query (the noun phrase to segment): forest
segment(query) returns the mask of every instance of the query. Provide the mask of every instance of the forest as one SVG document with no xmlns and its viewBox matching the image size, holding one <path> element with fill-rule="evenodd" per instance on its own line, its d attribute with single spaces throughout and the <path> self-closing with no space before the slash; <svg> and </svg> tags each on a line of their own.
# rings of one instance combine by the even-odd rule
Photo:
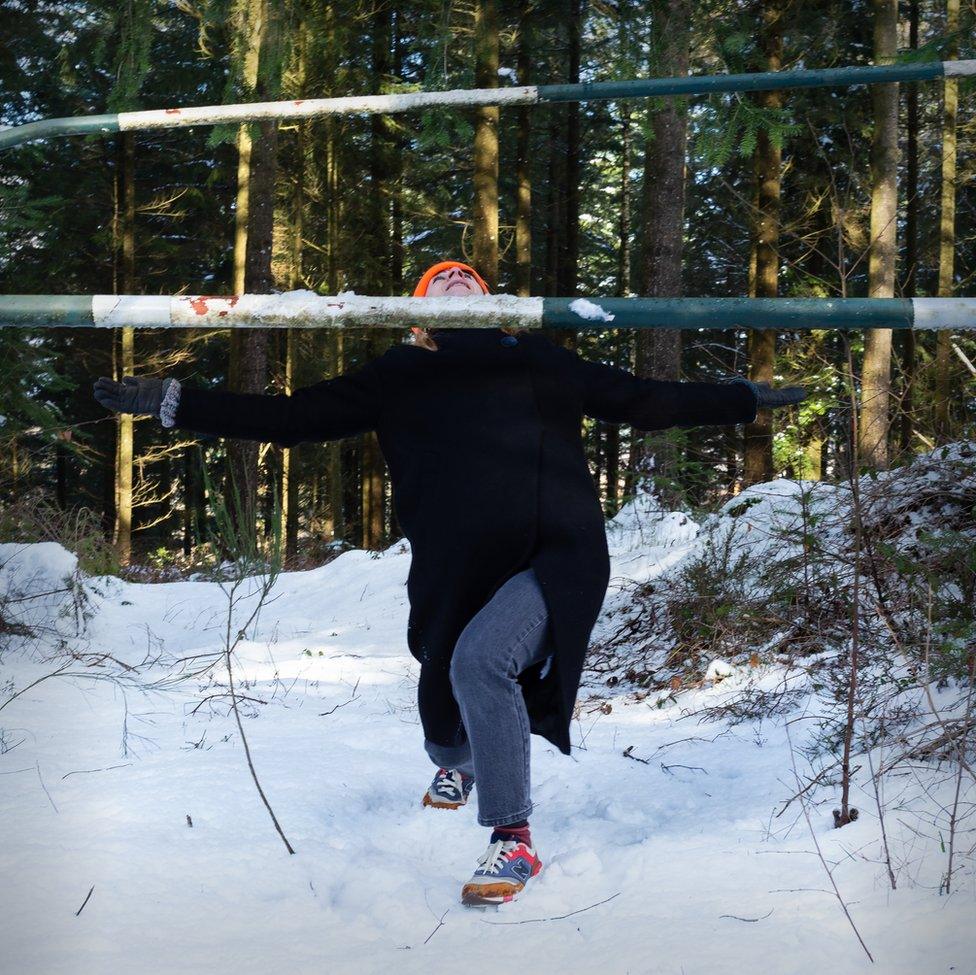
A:
<svg viewBox="0 0 976 975">
<path fill-rule="evenodd" d="M 3 152 L 0 287 L 6 293 L 230 294 L 310 289 L 320 294 L 408 295 L 422 270 L 438 259 L 472 262 L 497 292 L 547 296 L 962 296 L 974 293 L 973 82 L 961 81 L 510 108 L 444 109 L 386 116 L 346 117 L 37 141 Z M 4 2 L 3 121 L 7 126 L 44 118 L 169 106 L 813 67 L 972 56 L 971 11 L 953 4 L 763 3 L 413 3 L 219 2 L 27 3 Z M 170 375 L 208 387 L 285 392 L 352 369 L 405 338 L 399 329 L 292 331 L 3 330 L 2 500 L 11 520 L 60 520 L 110 543 L 102 553 L 117 567 L 190 565 L 212 522 L 203 487 L 202 465 L 219 481 L 236 473 L 250 511 L 268 533 L 278 517 L 289 558 L 309 565 L 328 557 L 330 545 L 378 548 L 400 537 L 384 465 L 373 435 L 287 449 L 168 436 L 154 420 L 114 418 L 91 400 L 96 375 Z M 551 330 L 553 340 L 650 378 L 722 379 L 736 374 L 806 387 L 803 407 L 732 430 L 670 431 L 656 436 L 588 419 L 584 434 L 591 467 L 609 516 L 648 474 L 672 502 L 704 507 L 770 477 L 839 478 L 852 467 L 883 469 L 972 432 L 976 351 L 971 335 L 944 332 L 836 331 Z M 852 441 L 852 420 L 862 401 L 866 412 Z"/>
<path fill-rule="evenodd" d="M 441 260 L 470 263 L 496 296 L 573 299 L 951 299 L 970 311 L 932 327 L 870 328 L 820 318 L 774 327 L 616 327 L 609 320 L 538 329 L 560 360 L 625 371 L 636 381 L 799 386 L 806 398 L 745 421 L 650 430 L 585 414 L 579 467 L 609 544 L 610 587 L 582 646 L 578 697 L 566 711 L 572 754 L 531 730 L 535 819 L 546 868 L 503 922 L 455 910 L 467 811 L 431 812 L 421 684 L 428 659 L 410 649 L 421 533 L 411 531 L 376 431 L 287 446 L 163 426 L 157 416 L 108 411 L 92 397 L 97 377 L 173 380 L 218 402 L 227 393 L 284 397 L 355 374 L 416 338 L 409 327 L 61 327 L 0 322 L 0 818 L 5 824 L 0 932 L 13 972 L 152 971 L 334 971 L 440 971 L 497 965 L 501 939 L 544 971 L 736 973 L 753 966 L 802 973 L 961 971 L 972 963 L 976 828 L 976 266 L 976 6 L 955 0 L 0 0 L 0 296 L 411 296 L 424 271 Z M 3 141 L 15 128 L 44 120 L 231 104 L 774 72 L 943 62 L 963 69 L 927 80 L 521 104 L 443 104 L 385 114 L 332 114 Z M 511 491 L 474 512 L 483 549 L 423 569 L 445 589 L 482 560 L 520 501 Z M 586 560 L 566 556 L 561 597 L 579 606 Z M 450 497 L 459 526 L 439 525 L 445 554 L 463 552 L 467 511 Z M 515 674 L 540 680 L 566 662 L 557 652 Z M 577 512 L 546 510 L 533 523 L 572 521 Z M 451 416 L 422 416 L 424 429 L 449 428 Z M 493 484 L 488 457 L 473 489 Z"/>
</svg>

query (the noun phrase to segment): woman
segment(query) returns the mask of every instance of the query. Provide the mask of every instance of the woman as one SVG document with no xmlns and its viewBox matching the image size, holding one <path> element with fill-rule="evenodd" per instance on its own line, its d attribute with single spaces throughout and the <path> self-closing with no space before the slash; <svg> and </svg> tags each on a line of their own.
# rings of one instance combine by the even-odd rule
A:
<svg viewBox="0 0 976 975">
<path fill-rule="evenodd" d="M 95 397 L 110 410 L 158 415 L 164 424 L 203 434 L 266 441 L 285 446 L 375 431 L 390 472 L 396 514 L 410 545 L 408 647 L 420 664 L 419 707 L 427 753 L 439 768 L 422 803 L 440 809 L 464 806 L 477 780 L 479 823 L 492 829 L 488 848 L 461 894 L 464 904 L 492 904 L 512 900 L 542 868 L 530 837 L 530 732 L 543 736 L 565 754 L 570 752 L 569 728 L 589 637 L 610 580 L 603 510 L 582 448 L 581 421 L 583 414 L 644 430 L 753 421 L 758 408 L 797 402 L 806 395 L 799 389 L 774 391 L 742 379 L 725 384 L 663 382 L 639 378 L 622 369 L 586 360 L 535 333 L 502 328 L 415 329 L 413 343 L 395 346 L 360 369 L 284 395 L 240 394 L 184 387 L 172 379 L 97 380 Z M 465 297 L 489 292 L 474 268 L 449 260 L 430 267 L 415 289 L 415 297 Z"/>
</svg>

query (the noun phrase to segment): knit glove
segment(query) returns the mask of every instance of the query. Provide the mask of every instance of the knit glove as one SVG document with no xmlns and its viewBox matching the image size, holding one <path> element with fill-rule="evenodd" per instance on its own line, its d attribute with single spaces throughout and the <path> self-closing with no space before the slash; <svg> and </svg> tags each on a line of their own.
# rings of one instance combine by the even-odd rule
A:
<svg viewBox="0 0 976 975">
<path fill-rule="evenodd" d="M 175 379 L 141 378 L 126 376 L 119 383 L 107 377 L 99 377 L 94 384 L 94 398 L 103 406 L 115 412 L 138 415 L 149 415 L 161 418 L 165 426 L 172 426 L 179 395 L 180 385 Z"/>
<path fill-rule="evenodd" d="M 754 394 L 758 409 L 772 408 L 796 404 L 805 399 L 807 395 L 806 391 L 800 387 L 787 387 L 775 390 L 766 383 L 757 383 L 741 377 L 735 377 L 732 382 L 746 385 Z"/>
</svg>

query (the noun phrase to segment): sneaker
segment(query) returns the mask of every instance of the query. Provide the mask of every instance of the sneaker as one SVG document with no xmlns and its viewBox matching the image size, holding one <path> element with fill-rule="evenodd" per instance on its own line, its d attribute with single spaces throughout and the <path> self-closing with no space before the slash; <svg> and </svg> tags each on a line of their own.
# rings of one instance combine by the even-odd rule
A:
<svg viewBox="0 0 976 975">
<path fill-rule="evenodd" d="M 439 768 L 429 788 L 424 796 L 422 805 L 443 809 L 455 809 L 466 804 L 475 782 L 474 777 L 465 775 L 457 770 Z"/>
<path fill-rule="evenodd" d="M 529 880 L 541 871 L 542 863 L 533 849 L 523 842 L 510 838 L 499 837 L 494 833 L 488 847 L 470 881 L 463 886 L 461 896 L 462 904 L 469 906 L 496 905 L 513 901 L 525 887 Z"/>
</svg>

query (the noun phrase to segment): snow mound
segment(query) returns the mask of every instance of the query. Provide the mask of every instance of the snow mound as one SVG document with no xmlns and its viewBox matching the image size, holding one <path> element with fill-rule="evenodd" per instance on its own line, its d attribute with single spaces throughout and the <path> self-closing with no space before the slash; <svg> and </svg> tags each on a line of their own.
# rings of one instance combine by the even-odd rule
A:
<svg viewBox="0 0 976 975">
<path fill-rule="evenodd" d="M 82 621 L 80 611 L 84 597 L 77 557 L 59 544 L 52 542 L 29 543 L 0 543 L 0 619 L 8 626 L 31 629 L 43 625 L 50 626 L 63 635 L 77 634 Z"/>
</svg>

